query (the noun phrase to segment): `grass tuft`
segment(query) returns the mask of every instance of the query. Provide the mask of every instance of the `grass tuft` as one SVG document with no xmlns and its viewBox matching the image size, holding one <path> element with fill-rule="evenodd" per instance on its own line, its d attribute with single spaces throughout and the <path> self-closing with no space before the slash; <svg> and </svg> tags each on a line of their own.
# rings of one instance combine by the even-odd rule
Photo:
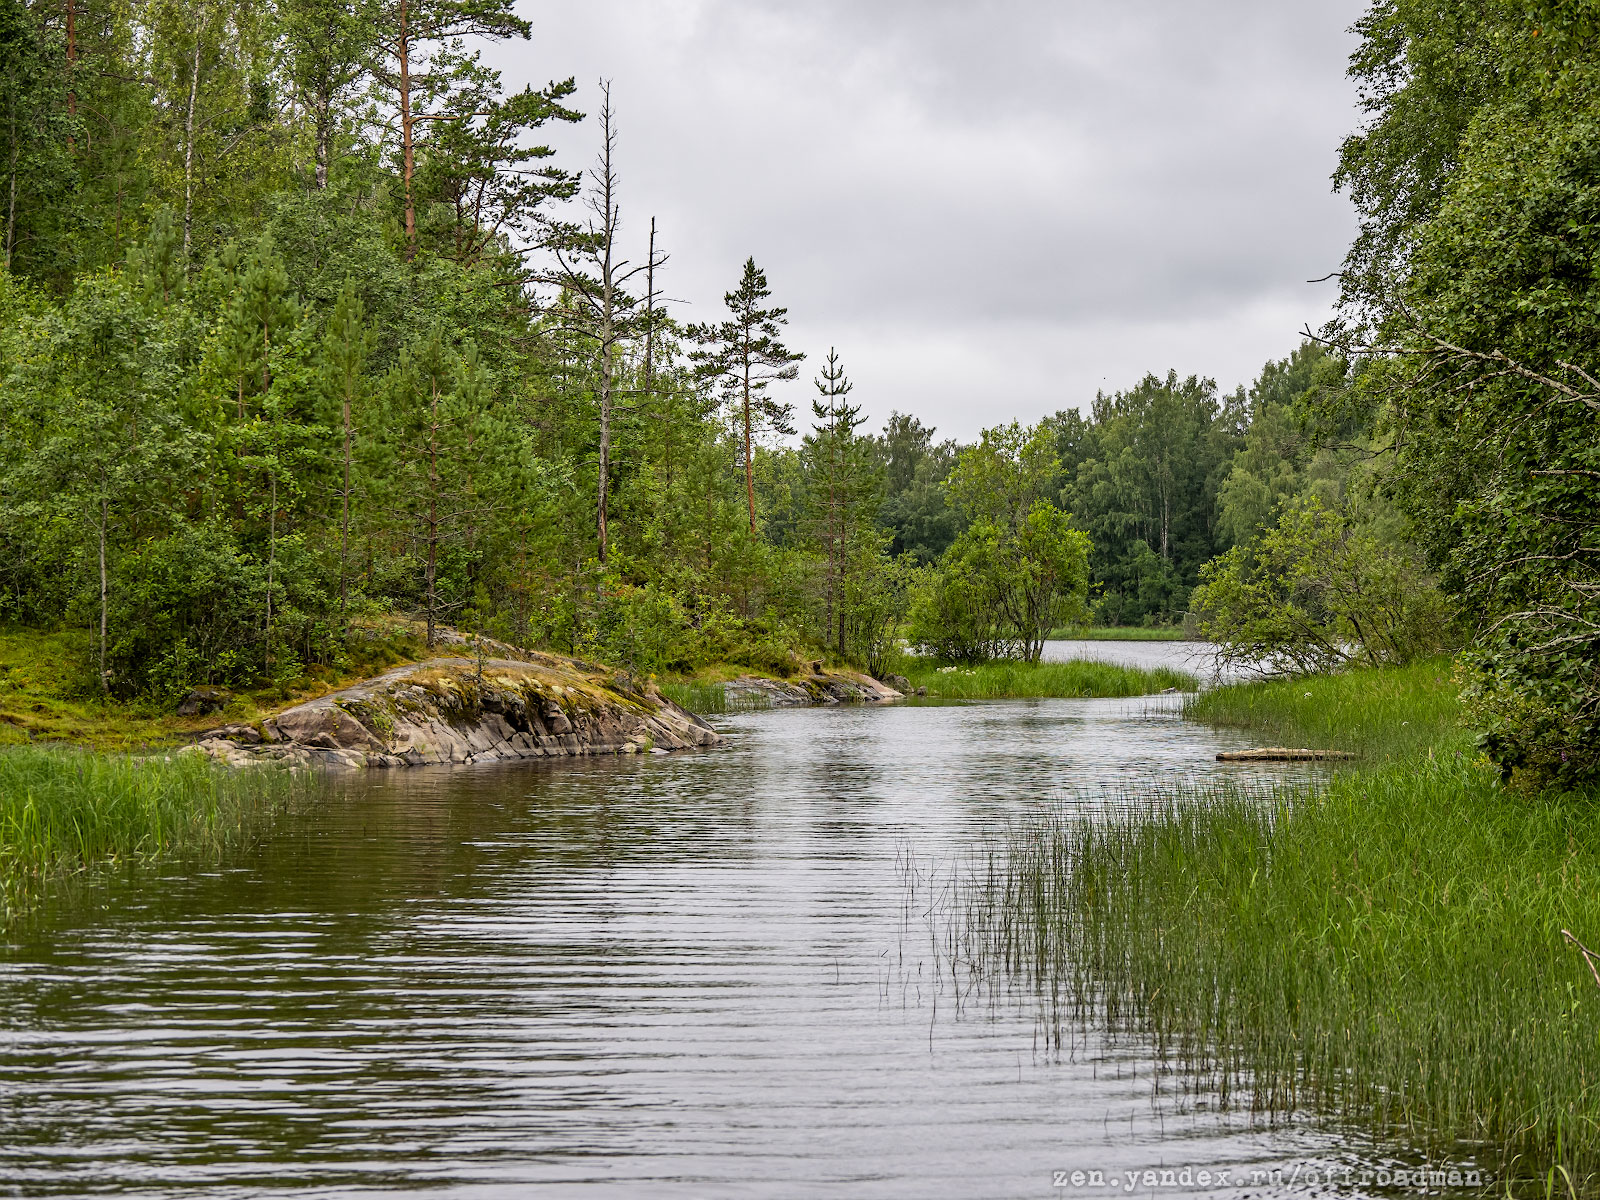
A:
<svg viewBox="0 0 1600 1200">
<path fill-rule="evenodd" d="M 724 686 L 720 683 L 678 682 L 662 682 L 657 685 L 662 695 L 684 709 L 698 715 L 727 713 L 729 707 Z"/>
<path fill-rule="evenodd" d="M 1148 1040 L 1195 1094 L 1275 1119 L 1311 1112 L 1357 1125 L 1450 1161 L 1476 1155 L 1518 1194 L 1569 1173 L 1579 1195 L 1600 1185 L 1600 986 L 1562 930 L 1600 950 L 1600 795 L 1520 794 L 1501 787 L 1492 765 L 1472 752 L 1458 726 L 1449 671 L 1432 662 L 1411 668 L 1222 688 L 1191 700 L 1189 713 L 1263 731 L 1270 740 L 1347 748 L 1366 754 L 1370 764 L 1267 794 L 1226 787 L 1145 795 L 1108 813 L 1066 809 L 1020 823 L 998 838 L 949 912 L 943 947 L 951 965 L 997 996 L 1019 984 L 1041 1004 L 1046 1030 L 1057 1046 L 1089 1023 Z"/>
<path fill-rule="evenodd" d="M 941 667 L 930 661 L 913 660 L 904 672 L 913 687 L 926 686 L 929 697 L 951 699 L 1059 698 L 1129 697 L 1157 693 L 1172 689 L 1187 691 L 1198 687 L 1198 681 L 1188 673 L 1166 668 L 1145 669 L 1085 660 L 1031 664 L 1007 661 L 987 663 L 971 667 Z"/>
<path fill-rule="evenodd" d="M 1203 691 L 1186 701 L 1185 716 L 1208 724 L 1259 731 L 1272 744 L 1352 751 L 1372 760 L 1428 750 L 1466 749 L 1467 735 L 1460 727 L 1460 709 L 1450 661 L 1440 657 L 1402 668 L 1357 670 L 1334 675 L 1234 684 Z"/>
<path fill-rule="evenodd" d="M 1180 626 L 1162 627 L 1115 626 L 1110 627 L 1090 626 L 1061 627 L 1051 631 L 1050 638 L 1054 640 L 1127 641 L 1178 641 L 1191 640 Z"/>
<path fill-rule="evenodd" d="M 1226 789 L 1150 798 L 1144 811 L 1106 820 L 1060 816 L 1011 831 L 968 898 L 955 954 L 1052 1000 L 1055 1033 L 1089 1019 L 1153 1040 L 1161 1056 L 1181 1069 L 1195 1092 L 1218 1094 L 1227 1105 L 1277 1117 L 1312 1111 L 1457 1158 L 1463 1141 L 1485 1144 L 1500 1157 L 1500 1170 L 1564 1167 L 1590 1186 L 1600 1177 L 1600 1081 L 1593 1054 L 1600 1037 L 1600 990 L 1561 929 L 1600 946 L 1600 831 L 1593 798 L 1521 796 L 1501 789 L 1492 770 L 1454 754 L 1339 775 L 1320 790 L 1288 789 L 1270 799 Z"/>
<path fill-rule="evenodd" d="M 305 784 L 283 769 L 230 770 L 195 755 L 154 758 L 107 756 L 67 748 L 15 747 L 0 751 L 0 909 L 7 918 L 29 905 L 52 879 L 121 862 L 149 860 L 181 852 L 212 858 L 250 838 L 265 817 L 280 808 Z"/>
</svg>

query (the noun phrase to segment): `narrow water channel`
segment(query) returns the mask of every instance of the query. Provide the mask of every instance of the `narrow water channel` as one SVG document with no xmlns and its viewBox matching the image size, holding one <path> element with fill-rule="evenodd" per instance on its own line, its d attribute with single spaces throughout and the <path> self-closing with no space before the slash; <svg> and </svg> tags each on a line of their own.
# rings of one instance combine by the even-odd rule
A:
<svg viewBox="0 0 1600 1200">
<path fill-rule="evenodd" d="M 1227 1184 L 1118 1191 L 1135 1195 L 1361 1195 L 1360 1189 L 1250 1183 L 1251 1172 L 1376 1161 L 1347 1138 L 1269 1129 L 1168 1103 L 1136 1048 L 1085 1049 L 1065 1062 L 1040 1056 L 1026 1010 L 942 1011 L 906 921 L 904 863 L 952 863 L 987 832 L 1041 804 L 1087 803 L 1155 781 L 1249 772 L 1213 759 L 1246 738 L 1183 722 L 1174 696 L 1132 701 L 1035 701 L 757 712 L 720 719 L 730 745 L 712 752 L 585 762 L 380 772 L 350 778 L 226 871 L 105 886 L 94 905 L 58 910 L 0 947 L 0 1194 L 271 1195 L 1008 1197 L 1113 1194 L 1070 1185 L 1071 1171 L 1167 1168 L 1231 1172 Z"/>
</svg>

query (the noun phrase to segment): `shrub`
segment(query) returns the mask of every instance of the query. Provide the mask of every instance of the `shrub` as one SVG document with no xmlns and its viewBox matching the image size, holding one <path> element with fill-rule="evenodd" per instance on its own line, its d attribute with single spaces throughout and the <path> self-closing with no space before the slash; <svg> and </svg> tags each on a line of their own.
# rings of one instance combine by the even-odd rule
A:
<svg viewBox="0 0 1600 1200">
<path fill-rule="evenodd" d="M 1202 568 L 1202 584 L 1191 597 L 1203 635 L 1219 644 L 1219 660 L 1279 675 L 1329 672 L 1347 664 L 1402 665 L 1441 651 L 1452 642 L 1451 612 L 1446 599 L 1408 552 L 1361 530 L 1346 513 L 1327 510 L 1313 497 L 1286 506 L 1279 519 L 1252 547 L 1235 547 Z"/>
</svg>

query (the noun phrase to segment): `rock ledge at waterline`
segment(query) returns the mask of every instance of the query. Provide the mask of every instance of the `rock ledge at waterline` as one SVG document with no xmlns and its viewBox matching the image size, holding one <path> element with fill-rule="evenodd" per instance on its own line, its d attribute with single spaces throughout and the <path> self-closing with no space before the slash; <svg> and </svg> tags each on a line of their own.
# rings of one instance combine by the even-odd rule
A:
<svg viewBox="0 0 1600 1200">
<path fill-rule="evenodd" d="M 361 768 L 669 751 L 716 745 L 721 739 L 705 722 L 647 686 L 639 687 L 591 665 L 553 655 L 529 654 L 529 661 L 494 658 L 480 663 L 469 658 L 437 658 L 393 670 L 381 676 L 288 709 L 262 721 L 259 727 L 230 726 L 211 732 L 184 753 L 203 753 L 235 767 L 276 760 L 297 764 Z"/>
</svg>

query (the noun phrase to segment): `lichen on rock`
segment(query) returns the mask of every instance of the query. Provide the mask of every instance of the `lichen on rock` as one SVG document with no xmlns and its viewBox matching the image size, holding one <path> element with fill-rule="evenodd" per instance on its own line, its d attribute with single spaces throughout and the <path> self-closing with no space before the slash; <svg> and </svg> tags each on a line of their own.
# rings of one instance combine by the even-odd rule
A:
<svg viewBox="0 0 1600 1200">
<path fill-rule="evenodd" d="M 706 723 L 649 687 L 577 661 L 540 653 L 527 660 L 440 658 L 400 668 L 367 682 L 288 709 L 260 723 L 260 746 L 213 734 L 198 743 L 198 749 L 233 766 L 267 757 L 350 767 L 418 765 L 677 750 L 714 745 L 721 739 Z"/>
</svg>

